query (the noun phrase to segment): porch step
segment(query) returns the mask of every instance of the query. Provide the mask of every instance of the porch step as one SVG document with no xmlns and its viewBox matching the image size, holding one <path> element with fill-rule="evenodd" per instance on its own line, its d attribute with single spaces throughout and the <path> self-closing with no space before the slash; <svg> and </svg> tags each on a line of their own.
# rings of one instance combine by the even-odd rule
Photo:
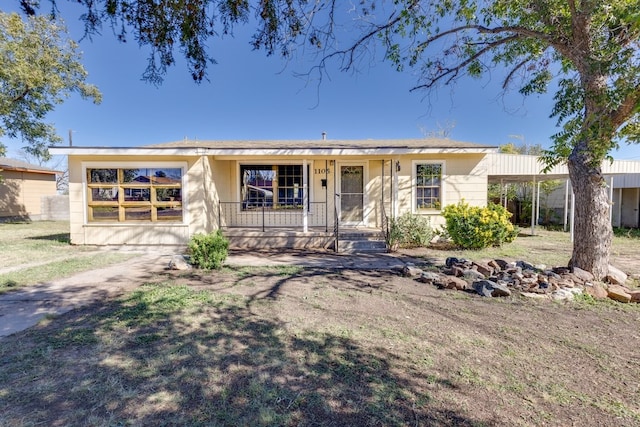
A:
<svg viewBox="0 0 640 427">
<path fill-rule="evenodd" d="M 345 253 L 360 253 L 364 252 L 371 253 L 382 253 L 387 251 L 386 244 L 380 233 L 344 233 L 346 234 L 341 234 L 338 243 L 338 252 Z"/>
<path fill-rule="evenodd" d="M 384 241 L 355 240 L 340 240 L 338 244 L 340 253 L 360 253 L 364 252 L 371 253 L 383 253 L 387 251 L 386 245 Z"/>
</svg>

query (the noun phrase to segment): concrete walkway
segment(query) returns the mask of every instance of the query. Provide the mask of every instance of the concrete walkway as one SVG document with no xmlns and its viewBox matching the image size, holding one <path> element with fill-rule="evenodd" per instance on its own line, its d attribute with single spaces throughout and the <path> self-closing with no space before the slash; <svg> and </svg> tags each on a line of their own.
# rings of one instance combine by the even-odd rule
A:
<svg viewBox="0 0 640 427">
<path fill-rule="evenodd" d="M 146 281 L 152 280 L 155 275 L 165 270 L 175 252 L 169 249 L 155 249 L 139 253 L 140 255 L 125 262 L 94 270 L 83 272 L 70 277 L 27 287 L 0 295 L 0 338 L 28 328 L 36 324 L 47 315 L 58 315 L 93 302 L 122 294 L 135 288 Z M 419 261 L 394 254 L 336 254 L 332 252 L 292 251 L 231 251 L 224 265 L 235 266 L 285 266 L 290 265 L 319 268 L 344 269 L 384 269 L 401 268 L 408 262 L 420 263 Z"/>
</svg>

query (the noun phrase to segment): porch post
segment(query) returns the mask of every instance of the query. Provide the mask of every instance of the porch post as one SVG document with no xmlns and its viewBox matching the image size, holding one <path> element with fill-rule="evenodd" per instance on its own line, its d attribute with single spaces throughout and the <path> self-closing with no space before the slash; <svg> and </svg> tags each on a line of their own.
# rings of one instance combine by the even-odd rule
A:
<svg viewBox="0 0 640 427">
<path fill-rule="evenodd" d="M 325 233 L 328 232 L 328 206 L 329 208 L 328 201 L 328 176 L 329 172 L 328 165 L 328 160 L 325 159 Z"/>
<path fill-rule="evenodd" d="M 573 242 L 574 240 L 574 227 L 575 207 L 575 196 L 573 192 L 573 189 L 571 187 L 571 207 L 570 228 L 570 241 Z"/>
<path fill-rule="evenodd" d="M 390 184 L 390 210 L 389 215 L 390 217 L 394 217 L 395 208 L 395 204 L 394 185 L 394 175 L 393 171 L 394 167 L 394 162 L 392 158 L 390 160 L 390 168 L 389 172 Z"/>
<path fill-rule="evenodd" d="M 533 178 L 532 191 L 532 199 L 531 204 L 532 202 L 531 213 L 531 236 L 535 235 L 535 231 L 536 211 L 536 200 L 534 196 L 535 196 L 536 186 L 536 177 L 534 174 Z"/>
<path fill-rule="evenodd" d="M 563 231 L 567 232 L 568 214 L 568 210 L 569 190 L 569 183 L 570 183 L 569 179 L 567 179 L 565 185 L 565 199 L 564 206 L 563 227 Z"/>
<path fill-rule="evenodd" d="M 381 160 L 381 217 L 380 215 L 381 220 L 381 224 L 384 230 L 385 225 L 384 223 L 386 216 L 384 204 L 385 200 L 384 186 L 385 184 L 385 160 Z"/>
<path fill-rule="evenodd" d="M 541 180 L 537 185 L 536 207 L 536 225 L 540 224 L 539 223 L 540 209 L 540 196 Z"/>
<path fill-rule="evenodd" d="M 303 161 L 303 184 L 302 188 L 303 194 L 303 231 L 304 233 L 308 232 L 308 180 L 307 161 L 305 158 Z"/>
<path fill-rule="evenodd" d="M 504 191 L 504 206 L 505 210 L 508 209 L 508 193 L 509 183 L 506 183 L 501 189 L 501 191 Z"/>
<path fill-rule="evenodd" d="M 617 209 L 617 213 L 619 221 L 617 222 L 619 222 L 618 226 L 621 227 L 622 227 L 622 209 L 621 211 L 623 193 L 623 189 L 621 186 L 618 190 L 619 197 L 619 201 Z"/>
<path fill-rule="evenodd" d="M 636 213 L 636 215 L 633 222 L 633 227 L 637 227 L 639 225 L 640 219 L 640 211 L 637 209 L 640 204 L 640 188 L 636 188 L 636 199 L 634 204 L 632 205 L 636 207 L 636 209 L 634 209 Z"/>
<path fill-rule="evenodd" d="M 612 174 L 610 177 L 610 181 L 609 186 L 610 184 L 609 193 L 609 202 L 610 206 L 609 215 L 610 222 L 612 222 L 613 216 L 613 195 L 614 177 Z"/>
<path fill-rule="evenodd" d="M 395 168 L 395 163 L 400 161 L 398 160 L 394 161 L 392 161 L 393 181 L 393 187 L 392 196 L 394 200 L 394 208 L 393 217 L 396 218 L 398 217 L 398 185 L 399 187 L 398 180 L 398 172 L 396 166 Z"/>
</svg>

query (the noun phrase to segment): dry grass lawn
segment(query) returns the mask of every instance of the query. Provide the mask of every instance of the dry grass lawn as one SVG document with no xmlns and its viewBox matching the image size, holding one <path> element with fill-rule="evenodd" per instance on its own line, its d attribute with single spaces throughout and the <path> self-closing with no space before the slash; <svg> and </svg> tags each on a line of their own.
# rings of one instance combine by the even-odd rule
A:
<svg viewBox="0 0 640 427">
<path fill-rule="evenodd" d="M 439 290 L 387 270 L 342 270 L 291 267 L 269 268 L 245 267 L 212 272 L 164 272 L 125 297 L 76 310 L 0 341 L 0 426 L 70 425 L 111 426 L 187 425 L 199 426 L 640 426 L 640 360 L 638 356 L 640 306 L 585 299 L 567 303 L 535 302 L 517 296 L 493 300 L 461 292 Z M 527 259 L 536 264 L 567 256 L 567 245 L 553 235 L 518 239 L 518 244 L 496 250 L 499 257 Z M 616 244 L 619 259 L 638 266 L 638 240 Z M 425 268 L 454 253 L 432 250 L 412 251 L 423 258 Z M 495 254 L 462 252 L 454 255 L 472 258 Z"/>
</svg>

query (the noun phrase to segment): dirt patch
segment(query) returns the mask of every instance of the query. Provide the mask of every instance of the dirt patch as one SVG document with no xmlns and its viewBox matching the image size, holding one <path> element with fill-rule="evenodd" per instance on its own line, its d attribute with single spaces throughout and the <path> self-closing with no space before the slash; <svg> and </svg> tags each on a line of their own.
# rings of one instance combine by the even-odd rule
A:
<svg viewBox="0 0 640 427">
<path fill-rule="evenodd" d="M 607 302 L 595 304 L 538 302 L 516 298 L 486 298 L 463 292 L 441 290 L 402 276 L 395 270 L 368 270 L 281 267 L 275 268 L 228 268 L 221 272 L 164 272 L 130 298 L 71 312 L 54 321 L 8 339 L 1 355 L 5 362 L 0 402 L 0 423 L 11 425 L 24 421 L 52 424 L 78 424 L 90 414 L 93 424 L 264 425 L 341 425 L 592 426 L 608 425 L 633 426 L 640 424 L 640 363 L 637 357 L 639 311 L 636 306 Z"/>
<path fill-rule="evenodd" d="M 383 361 L 397 377 L 410 398 L 416 425 L 440 424 L 449 425 L 636 425 L 640 422 L 640 363 L 637 358 L 638 324 L 640 312 L 637 308 L 606 301 L 593 306 L 576 303 L 533 302 L 519 297 L 492 299 L 466 293 L 440 290 L 404 277 L 392 270 L 381 271 L 304 269 L 293 275 L 282 275 L 272 270 L 257 269 L 239 279 L 234 274 L 190 275 L 173 275 L 175 281 L 188 286 L 233 295 L 242 295 L 252 316 L 282 322 L 293 336 L 303 336 L 320 331 L 324 334 L 345 337 L 356 343 L 361 353 Z M 428 414 L 440 414 L 432 420 Z"/>
<path fill-rule="evenodd" d="M 198 271 L 153 271 L 130 283 L 123 297 L 106 296 L 103 300 L 47 320 L 29 330 L 4 338 L 0 350 L 0 425 L 291 425 L 342 426 L 365 425 L 526 426 L 640 426 L 640 362 L 637 356 L 640 304 L 581 301 L 555 303 L 518 297 L 486 298 L 468 292 L 440 290 L 401 275 L 398 269 L 378 266 L 359 270 L 358 264 L 373 266 L 375 255 L 366 264 L 344 256 L 342 267 L 282 264 L 275 267 L 237 266 L 210 273 Z M 442 248 L 402 251 L 393 260 L 411 261 L 427 271 L 443 264 L 447 256 L 460 255 Z M 631 273 L 638 271 L 637 257 L 629 246 L 614 253 L 613 263 Z M 533 258 L 553 253 L 555 244 L 543 245 L 531 252 Z M 508 260 L 525 258 L 500 255 Z"/>
</svg>

